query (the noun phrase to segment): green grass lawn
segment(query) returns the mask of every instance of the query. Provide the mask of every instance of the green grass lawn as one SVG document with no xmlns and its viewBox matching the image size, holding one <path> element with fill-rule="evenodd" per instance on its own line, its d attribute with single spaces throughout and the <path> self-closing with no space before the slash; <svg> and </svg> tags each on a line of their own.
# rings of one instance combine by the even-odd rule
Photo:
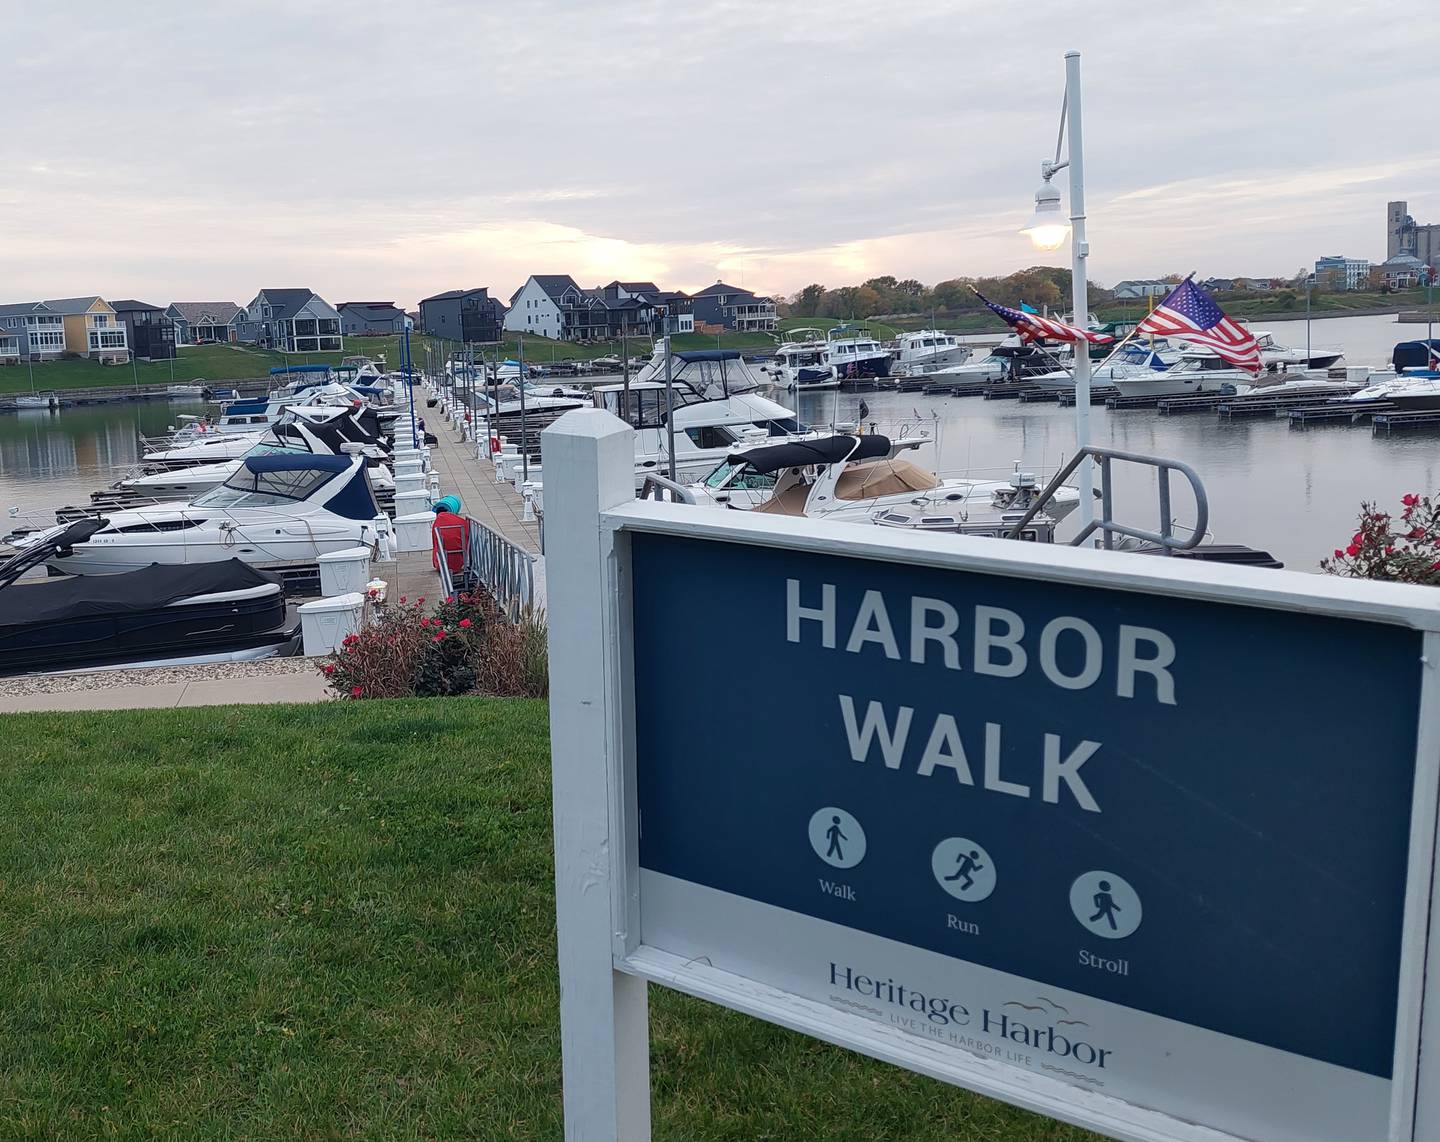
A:
<svg viewBox="0 0 1440 1142">
<path fill-rule="evenodd" d="M 430 701 L 6 716 L 0 758 L 7 808 L 0 831 L 0 1137 L 559 1138 L 561 1127 L 546 708 L 541 702 L 443 698 Z M 1089 1135 L 656 987 L 651 991 L 655 1136 L 678 1139 L 925 1139 L 1075 1142 Z"/>
</svg>

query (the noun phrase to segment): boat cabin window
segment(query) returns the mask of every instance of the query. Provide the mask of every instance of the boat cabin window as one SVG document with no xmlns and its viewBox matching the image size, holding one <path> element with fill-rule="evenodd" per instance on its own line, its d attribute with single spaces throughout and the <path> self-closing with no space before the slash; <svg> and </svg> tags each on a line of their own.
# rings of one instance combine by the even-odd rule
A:
<svg viewBox="0 0 1440 1142">
<path fill-rule="evenodd" d="M 664 425 L 666 416 L 665 393 L 663 389 L 632 389 L 629 395 L 629 416 L 624 415 L 625 392 L 617 389 L 604 391 L 600 395 L 603 409 L 627 421 L 635 428 L 658 428 Z"/>
<path fill-rule="evenodd" d="M 220 508 L 282 506 L 306 499 L 334 476 L 334 472 L 311 470 L 278 471 L 257 473 L 242 465 L 225 483 L 193 500 L 195 507 Z"/>
<path fill-rule="evenodd" d="M 766 429 L 770 436 L 777 437 L 806 432 L 808 428 L 798 422 L 794 417 L 789 418 L 781 418 L 768 421 L 756 421 L 753 426 Z"/>
<path fill-rule="evenodd" d="M 697 448 L 704 449 L 726 448 L 735 443 L 737 438 L 722 426 L 702 426 L 697 428 L 687 428 L 685 433 Z"/>
</svg>

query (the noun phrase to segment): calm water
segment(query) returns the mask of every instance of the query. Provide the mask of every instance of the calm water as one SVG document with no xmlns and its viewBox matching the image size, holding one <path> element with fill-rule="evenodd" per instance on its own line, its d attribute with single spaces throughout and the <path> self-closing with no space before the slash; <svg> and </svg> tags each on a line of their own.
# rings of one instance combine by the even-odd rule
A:
<svg viewBox="0 0 1440 1142">
<path fill-rule="evenodd" d="M 1350 534 L 1361 499 L 1392 505 L 1407 491 L 1440 490 L 1440 433 L 1372 438 L 1368 429 L 1331 426 L 1292 431 L 1284 420 L 1262 419 L 1221 422 L 1211 412 L 1169 418 L 1144 410 L 1111 412 L 1101 407 L 1090 410 L 1095 442 L 1186 461 L 1199 472 L 1209 493 L 1213 539 L 1265 547 L 1296 569 L 1308 569 Z M 199 402 L 152 402 L 0 415 L 0 504 L 42 517 L 57 505 L 86 502 L 90 491 L 113 481 L 139 458 L 138 436 L 162 434 L 180 413 L 200 411 Z M 1052 405 L 899 395 L 864 394 L 873 418 L 881 421 L 918 414 L 939 416 L 939 446 L 922 459 L 949 475 L 991 469 L 1000 478 L 1019 460 L 1030 471 L 1052 471 L 1074 449 L 1074 411 Z M 1312 346 L 1343 346 L 1351 364 L 1382 364 L 1397 340 L 1423 336 L 1423 327 L 1397 324 L 1392 317 L 1360 317 L 1313 322 Z M 1134 472 L 1118 480 L 1120 516 L 1144 526 L 1154 523 L 1154 479 Z M 802 400 L 801 417 L 816 423 L 856 419 L 860 395 L 809 394 Z M 1286 343 L 1304 345 L 1304 322 L 1256 322 Z M 1177 493 L 1177 513 L 1182 522 L 1194 517 Z"/>
</svg>

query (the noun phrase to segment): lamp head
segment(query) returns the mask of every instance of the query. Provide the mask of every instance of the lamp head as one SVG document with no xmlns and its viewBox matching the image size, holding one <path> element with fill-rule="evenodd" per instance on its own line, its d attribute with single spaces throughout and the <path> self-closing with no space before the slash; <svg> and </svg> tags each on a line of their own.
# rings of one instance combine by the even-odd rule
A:
<svg viewBox="0 0 1440 1142">
<path fill-rule="evenodd" d="M 1050 172 L 1047 170 L 1045 180 L 1035 193 L 1035 209 L 1030 219 L 1020 232 L 1029 236 L 1036 249 L 1044 251 L 1053 251 L 1063 244 L 1070 231 L 1070 224 L 1063 214 L 1060 201 L 1060 192 L 1050 183 Z"/>
</svg>

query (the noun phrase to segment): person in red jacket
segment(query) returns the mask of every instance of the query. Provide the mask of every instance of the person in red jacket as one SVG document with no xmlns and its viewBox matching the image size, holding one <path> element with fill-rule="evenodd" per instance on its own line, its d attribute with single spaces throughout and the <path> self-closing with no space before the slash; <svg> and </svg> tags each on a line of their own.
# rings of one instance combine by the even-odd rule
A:
<svg viewBox="0 0 1440 1142">
<path fill-rule="evenodd" d="M 438 572 L 441 552 L 445 553 L 447 566 L 453 577 L 459 575 L 465 570 L 465 560 L 470 538 L 470 529 L 468 519 L 437 505 L 432 526 L 432 565 Z"/>
</svg>

